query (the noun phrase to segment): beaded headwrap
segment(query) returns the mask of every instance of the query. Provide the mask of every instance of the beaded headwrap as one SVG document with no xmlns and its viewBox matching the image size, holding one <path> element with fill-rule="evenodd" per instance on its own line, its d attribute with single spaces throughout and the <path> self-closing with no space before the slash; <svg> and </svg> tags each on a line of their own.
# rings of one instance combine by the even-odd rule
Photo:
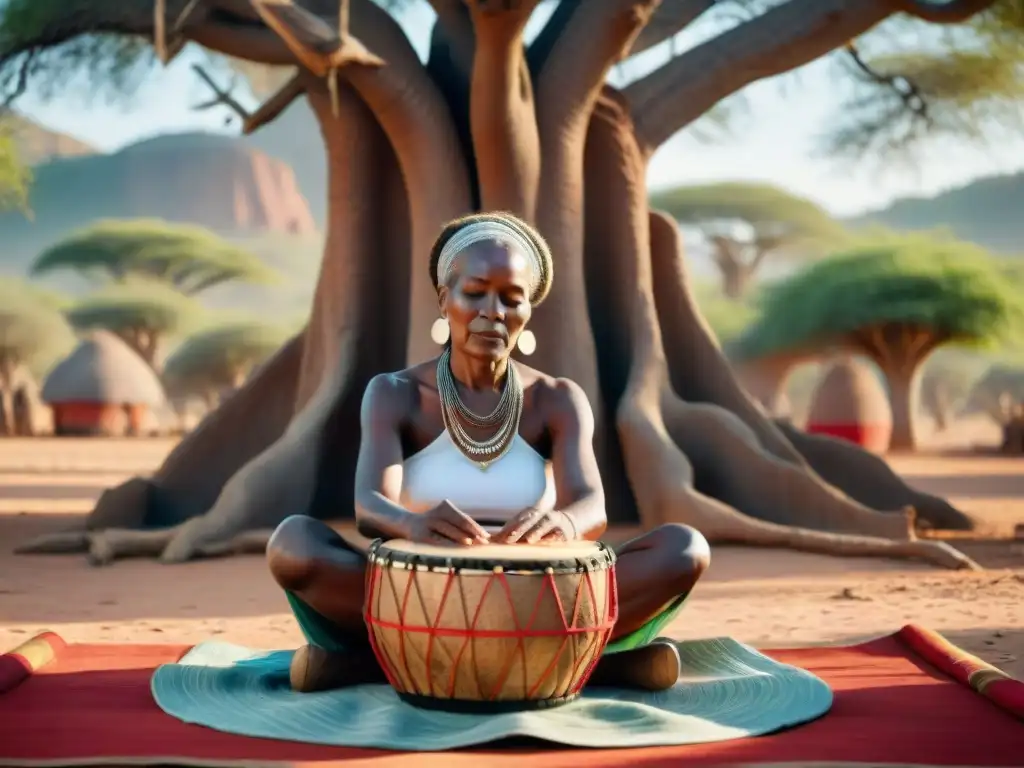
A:
<svg viewBox="0 0 1024 768">
<path fill-rule="evenodd" d="M 437 261 L 437 275 L 438 285 L 444 285 L 448 283 L 455 258 L 474 244 L 486 241 L 496 241 L 516 246 L 528 260 L 531 272 L 530 291 L 531 298 L 545 278 L 543 261 L 535 246 L 527 236 L 514 227 L 498 220 L 481 220 L 469 224 L 459 230 L 449 238 L 442 249 Z"/>
</svg>

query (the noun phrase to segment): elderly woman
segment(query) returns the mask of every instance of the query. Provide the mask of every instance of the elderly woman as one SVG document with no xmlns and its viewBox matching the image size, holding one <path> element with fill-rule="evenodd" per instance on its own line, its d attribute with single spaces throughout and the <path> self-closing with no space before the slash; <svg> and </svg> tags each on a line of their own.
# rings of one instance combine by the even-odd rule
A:
<svg viewBox="0 0 1024 768">
<path fill-rule="evenodd" d="M 364 395 L 354 503 L 360 533 L 369 536 L 451 545 L 539 543 L 598 538 L 607 527 L 602 484 L 592 445 L 593 416 L 585 395 L 573 381 L 555 378 L 509 359 L 523 336 L 533 309 L 546 297 L 552 282 L 552 256 L 536 230 L 509 214 L 487 212 L 453 221 L 442 230 L 430 255 L 430 276 L 437 290 L 440 314 L 448 329 L 448 340 L 436 360 L 373 378 Z M 295 653 L 290 676 L 294 690 L 309 691 L 386 680 L 372 652 L 362 614 L 366 556 L 323 523 L 304 515 L 282 521 L 267 547 L 270 571 L 287 595 L 308 644 Z M 663 525 L 617 548 L 619 616 L 613 636 L 590 682 L 599 685 L 625 685 L 660 691 L 678 678 L 680 660 L 672 643 L 658 639 L 710 562 L 709 546 L 699 532 L 683 525 Z"/>
</svg>

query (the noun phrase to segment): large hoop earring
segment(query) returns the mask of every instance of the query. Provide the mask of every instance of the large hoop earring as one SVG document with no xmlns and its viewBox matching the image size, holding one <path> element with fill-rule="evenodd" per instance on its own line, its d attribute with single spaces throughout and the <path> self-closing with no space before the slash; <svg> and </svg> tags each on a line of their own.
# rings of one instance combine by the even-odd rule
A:
<svg viewBox="0 0 1024 768">
<path fill-rule="evenodd" d="M 450 329 L 449 324 L 446 318 L 441 317 L 435 320 L 431 327 L 430 335 L 432 340 L 439 345 L 443 345 L 449 340 L 450 334 Z"/>
<path fill-rule="evenodd" d="M 519 352 L 525 356 L 530 356 L 535 352 L 537 343 L 535 334 L 529 330 L 523 330 L 517 341 L 517 348 Z"/>
</svg>

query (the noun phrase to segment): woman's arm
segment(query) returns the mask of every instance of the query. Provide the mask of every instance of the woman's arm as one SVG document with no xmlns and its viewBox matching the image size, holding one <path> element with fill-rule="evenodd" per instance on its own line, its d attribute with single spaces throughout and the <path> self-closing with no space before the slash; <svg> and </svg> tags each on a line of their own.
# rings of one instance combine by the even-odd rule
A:
<svg viewBox="0 0 1024 768">
<path fill-rule="evenodd" d="M 552 440 L 552 465 L 557 493 L 556 509 L 570 518 L 578 539 L 597 540 L 607 528 L 604 492 L 593 444 L 594 422 L 593 412 L 584 392 L 576 383 L 566 379 L 557 379 L 554 388 L 548 393 L 552 398 L 549 428 Z"/>
<path fill-rule="evenodd" d="M 411 513 L 397 502 L 401 495 L 403 458 L 400 434 L 400 426 L 404 417 L 406 399 L 403 392 L 403 383 L 393 374 L 379 374 L 370 381 L 364 394 L 361 407 L 361 440 L 355 475 L 355 514 L 359 533 L 369 538 L 403 538 L 407 536 Z"/>
</svg>

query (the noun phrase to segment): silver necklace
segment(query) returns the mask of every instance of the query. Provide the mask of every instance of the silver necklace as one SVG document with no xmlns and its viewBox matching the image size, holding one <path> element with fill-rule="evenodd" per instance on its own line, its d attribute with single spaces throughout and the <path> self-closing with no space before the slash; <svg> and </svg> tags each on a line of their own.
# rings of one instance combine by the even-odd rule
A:
<svg viewBox="0 0 1024 768">
<path fill-rule="evenodd" d="M 518 432 L 524 401 L 524 390 L 513 361 L 508 361 L 505 385 L 498 403 L 491 413 L 483 416 L 472 412 L 462 401 L 450 366 L 451 350 L 447 347 L 438 359 L 436 375 L 443 422 L 453 441 L 462 453 L 483 469 L 499 459 L 509 450 Z M 482 441 L 477 440 L 468 434 L 464 424 L 480 429 L 494 430 L 490 437 Z"/>
</svg>

